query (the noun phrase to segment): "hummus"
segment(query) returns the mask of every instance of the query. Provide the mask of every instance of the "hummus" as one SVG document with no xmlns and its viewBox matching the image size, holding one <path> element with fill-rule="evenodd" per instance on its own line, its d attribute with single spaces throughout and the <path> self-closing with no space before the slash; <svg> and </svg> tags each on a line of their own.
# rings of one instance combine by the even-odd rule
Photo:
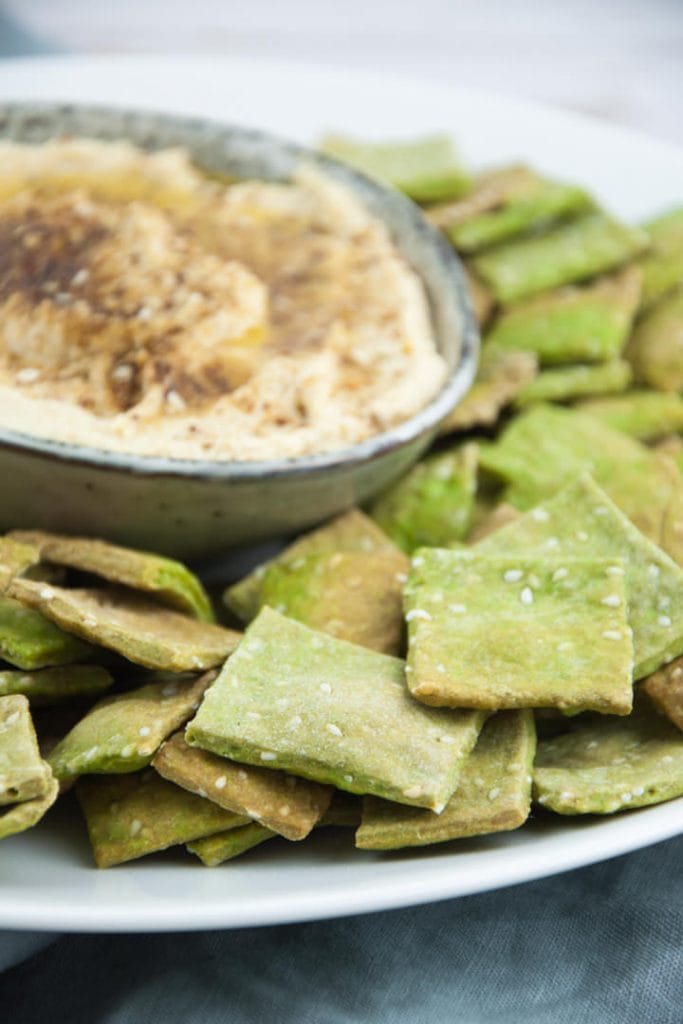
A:
<svg viewBox="0 0 683 1024">
<path fill-rule="evenodd" d="M 129 144 L 76 139 L 36 145 L 0 144 L 0 425 L 22 432 L 109 450 L 183 459 L 256 460 L 306 455 L 346 447 L 403 421 L 422 407 L 439 390 L 446 368 L 436 349 L 427 301 L 419 278 L 396 250 L 384 225 L 369 214 L 350 191 L 303 166 L 290 185 L 251 181 L 227 185 L 202 175 L 179 149 L 149 155 Z"/>
</svg>

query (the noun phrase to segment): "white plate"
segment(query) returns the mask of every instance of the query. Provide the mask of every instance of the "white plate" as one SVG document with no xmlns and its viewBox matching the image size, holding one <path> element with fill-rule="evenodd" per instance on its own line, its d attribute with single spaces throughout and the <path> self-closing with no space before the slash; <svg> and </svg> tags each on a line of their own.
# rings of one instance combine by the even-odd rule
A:
<svg viewBox="0 0 683 1024">
<path fill-rule="evenodd" d="M 83 827 L 68 807 L 57 809 L 43 827 L 0 844 L 0 926 L 48 930 L 151 931 L 272 924 L 377 910 L 459 896 L 542 877 L 637 849 L 683 832 L 683 800 L 599 820 L 535 820 L 518 832 L 390 856 L 353 851 L 351 836 L 334 829 L 298 846 L 278 840 L 223 868 L 204 870 L 178 850 L 103 873 L 93 869 Z M 200 114 L 258 126 L 308 142 L 329 128 L 375 137 L 447 130 L 457 137 L 467 160 L 476 165 L 523 157 L 548 172 L 585 183 L 620 215 L 636 219 L 683 200 L 683 150 L 585 117 L 495 95 L 361 73 L 233 59 L 124 57 L 41 59 L 0 64 L 0 99 L 35 98 L 114 103 Z"/>
</svg>

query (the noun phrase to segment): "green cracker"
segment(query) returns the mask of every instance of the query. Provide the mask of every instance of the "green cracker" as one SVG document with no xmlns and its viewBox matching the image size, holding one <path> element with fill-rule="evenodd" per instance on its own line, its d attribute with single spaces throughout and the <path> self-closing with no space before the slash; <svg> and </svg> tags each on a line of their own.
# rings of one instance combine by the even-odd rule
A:
<svg viewBox="0 0 683 1024">
<path fill-rule="evenodd" d="M 417 202 L 436 202 L 462 195 L 470 189 L 471 179 L 458 160 L 452 141 L 447 136 L 433 135 L 406 142 L 369 143 L 339 136 L 331 136 L 323 140 L 320 148 L 329 155 L 351 164 L 363 172 L 402 191 Z"/>
<path fill-rule="evenodd" d="M 445 231 L 454 228 L 486 213 L 499 209 L 507 203 L 533 193 L 538 187 L 540 179 L 537 173 L 525 165 L 515 164 L 492 168 L 478 175 L 474 180 L 471 188 L 466 195 L 455 201 L 430 206 L 424 216 L 435 226 Z"/>
<path fill-rule="evenodd" d="M 645 534 L 661 544 L 664 514 L 681 489 L 681 480 L 669 462 L 631 438 L 584 413 L 563 408 L 540 405 L 527 411 L 512 421 L 495 444 L 480 446 L 481 467 L 508 483 L 505 499 L 523 511 L 557 492 L 563 485 L 587 470 L 619 507 Z"/>
<path fill-rule="evenodd" d="M 647 698 L 639 698 L 631 716 L 621 719 L 596 719 L 592 715 L 577 721 L 571 731 L 561 736 L 539 742 L 534 771 L 533 795 L 536 802 L 559 814 L 607 814 L 663 802 L 683 795 L 683 735 L 667 719 L 656 712 Z"/>
<path fill-rule="evenodd" d="M 665 296 L 648 310 L 638 323 L 625 349 L 625 355 L 632 364 L 636 381 L 641 384 L 658 390 L 679 392 L 683 390 L 683 286 Z"/>
<path fill-rule="evenodd" d="M 595 417 L 611 428 L 622 432 L 640 441 L 651 441 L 679 431 L 683 430 L 683 400 L 678 394 L 667 392 L 639 390 L 629 392 L 623 395 L 592 399 L 582 402 L 579 407 L 580 411 Z"/>
<path fill-rule="evenodd" d="M 473 746 L 485 716 L 476 712 L 449 712 L 425 708 L 412 700 L 405 686 L 404 662 L 324 635 L 264 608 L 245 634 L 245 639 L 206 696 L 195 718 L 189 724 L 185 733 L 189 743 L 238 761 L 280 769 L 354 793 L 370 793 L 403 803 L 442 809 L 457 783 L 462 763 Z"/>
<path fill-rule="evenodd" d="M 30 670 L 66 664 L 85 659 L 94 652 L 90 645 L 62 630 L 42 615 L 7 597 L 0 597 L 0 658 L 21 669 Z"/>
<path fill-rule="evenodd" d="M 72 700 L 102 695 L 113 683 L 112 677 L 107 669 L 96 665 L 70 665 L 43 669 L 35 671 L 0 671 L 0 697 L 15 694 L 22 694 L 26 696 L 33 707 L 58 704 Z"/>
<path fill-rule="evenodd" d="M 270 566 L 277 562 L 292 562 L 296 559 L 314 555 L 325 555 L 340 552 L 359 552 L 363 553 L 382 552 L 396 553 L 396 548 L 371 519 L 358 509 L 351 509 L 315 530 L 301 536 L 281 552 L 278 557 L 259 566 L 244 578 L 226 590 L 224 596 L 225 603 L 243 622 L 248 622 L 256 616 L 262 604 L 261 593 L 263 579 Z"/>
<path fill-rule="evenodd" d="M 245 815 L 291 840 L 300 840 L 306 837 L 329 807 L 333 792 L 330 787 L 265 768 L 239 764 L 187 744 L 182 733 L 177 733 L 164 744 L 154 758 L 153 767 L 166 779 L 188 790 L 212 800 L 228 810 Z"/>
<path fill-rule="evenodd" d="M 487 343 L 506 350 L 523 350 L 533 352 L 543 366 L 610 361 L 619 356 L 628 337 L 639 303 L 641 291 L 641 271 L 636 267 L 629 267 L 584 286 L 567 286 L 516 303 L 500 313 L 487 337 Z"/>
<path fill-rule="evenodd" d="M 399 655 L 403 642 L 402 589 L 409 567 L 408 558 L 398 551 L 366 552 L 341 552 L 303 556 L 288 561 L 278 560 L 268 566 L 261 583 L 261 604 L 271 606 L 284 615 L 343 640 L 362 645 L 386 654 Z"/>
<path fill-rule="evenodd" d="M 517 351 L 507 351 L 485 344 L 482 349 L 477 375 L 471 389 L 441 424 L 439 431 L 443 434 L 466 430 L 479 426 L 488 426 L 496 423 L 502 410 L 511 403 L 519 391 L 536 375 L 537 365 L 535 356 L 529 352 Z"/>
<path fill-rule="evenodd" d="M 370 513 L 385 533 L 407 554 L 422 546 L 444 546 L 453 541 L 463 540 L 469 532 L 473 521 L 478 451 L 476 444 L 468 444 L 426 457 L 397 482 L 375 499 L 370 507 Z"/>
<path fill-rule="evenodd" d="M 480 545 L 466 552 L 424 548 L 416 555 L 404 595 L 408 626 L 408 685 L 415 699 L 434 706 L 490 710 L 543 707 L 555 707 L 567 711 L 595 710 L 607 714 L 628 714 L 632 705 L 632 642 L 627 624 L 624 575 L 614 575 L 615 562 L 605 559 L 572 559 L 547 553 L 542 557 L 488 556 Z"/>
<path fill-rule="evenodd" d="M 51 752 L 49 761 L 56 778 L 62 780 L 85 774 L 101 773 L 108 774 L 134 772 L 149 764 L 163 740 L 187 721 L 200 702 L 207 687 L 215 677 L 215 673 L 208 673 L 191 682 L 156 682 L 125 693 L 103 699 L 85 715 Z"/>
<path fill-rule="evenodd" d="M 68 589 L 16 578 L 7 590 L 9 595 L 43 615 L 65 630 L 117 652 L 132 662 L 150 668 L 177 672 L 206 670 L 223 662 L 239 642 L 240 634 L 212 623 L 202 622 L 161 606 L 147 597 L 122 587 L 95 589 Z"/>
<path fill-rule="evenodd" d="M 455 248 L 466 253 L 473 253 L 523 234 L 545 228 L 556 222 L 590 209 L 592 205 L 591 197 L 582 189 L 576 186 L 540 179 L 535 186 L 524 195 L 509 199 L 497 209 L 486 211 L 445 228 L 446 233 Z"/>
<path fill-rule="evenodd" d="M 643 306 L 647 308 L 664 296 L 668 291 L 683 284 L 683 207 L 679 207 L 663 214 L 645 224 L 644 228 L 650 238 L 651 248 L 643 261 Z"/>
<path fill-rule="evenodd" d="M 515 829 L 523 825 L 529 814 L 531 798 L 531 777 L 536 741 L 533 713 L 529 711 L 502 711 L 490 717 L 484 726 L 476 745 L 463 769 L 458 786 L 441 814 L 437 815 L 422 809 L 404 807 L 371 797 L 364 797 L 361 823 L 355 841 L 358 848 L 383 850 L 427 845 L 465 837 Z"/>
<path fill-rule="evenodd" d="M 81 570 L 150 594 L 160 601 L 201 620 L 211 622 L 215 620 L 210 600 L 200 581 L 180 562 L 161 556 L 115 545 L 98 540 L 32 531 L 15 531 L 9 536 L 38 550 L 40 559 L 51 563 Z"/>
<path fill-rule="evenodd" d="M 664 714 L 678 729 L 683 731 L 683 658 L 679 657 L 643 680 L 640 689 L 646 693 L 660 713 Z"/>
<path fill-rule="evenodd" d="M 586 279 L 613 269 L 630 260 L 644 250 L 648 244 L 647 237 L 643 232 L 620 223 L 602 212 L 591 212 L 565 224 L 557 226 L 540 235 L 508 242 L 487 251 L 472 260 L 475 270 L 491 288 L 497 299 L 506 304 L 546 290 Z"/>
<path fill-rule="evenodd" d="M 43 817 L 56 800 L 59 794 L 59 785 L 56 780 L 50 779 L 46 792 L 40 796 L 11 806 L 0 813 L 0 839 L 23 832 L 36 825 Z"/>
<path fill-rule="evenodd" d="M 33 545 L 21 542 L 8 536 L 0 537 L 0 594 L 4 591 L 11 580 L 33 566 L 40 561 L 40 553 Z"/>
<path fill-rule="evenodd" d="M 164 780 L 151 769 L 142 772 L 115 776 L 84 777 L 76 784 L 76 793 L 84 815 L 95 860 L 98 867 L 104 868 L 142 857 L 175 845 L 185 844 L 200 838 L 247 824 L 249 819 L 225 810 L 213 802 L 192 794 Z"/>
<path fill-rule="evenodd" d="M 49 791 L 52 775 L 49 766 L 41 757 L 27 699 L 21 695 L 0 697 L 0 805 L 17 803 L 44 796 Z"/>
<path fill-rule="evenodd" d="M 591 365 L 567 366 L 543 371 L 534 379 L 524 385 L 515 398 L 515 404 L 520 408 L 540 402 L 562 402 L 588 395 L 600 395 L 624 391 L 630 382 L 632 374 L 630 364 L 622 360 L 614 360 L 603 364 Z"/>
<path fill-rule="evenodd" d="M 625 572 L 629 624 L 633 631 L 635 678 L 641 678 L 683 652 L 683 571 L 660 549 L 643 535 L 620 511 L 590 477 L 584 476 L 565 487 L 555 496 L 481 542 L 474 550 L 490 556 L 523 557 L 543 555 L 615 559 L 615 574 L 622 559 Z"/>
<path fill-rule="evenodd" d="M 235 858 L 266 841 L 277 837 L 277 833 L 256 822 L 252 822 L 225 832 L 199 839 L 187 844 L 188 851 L 196 855 L 206 867 L 214 867 Z"/>
</svg>

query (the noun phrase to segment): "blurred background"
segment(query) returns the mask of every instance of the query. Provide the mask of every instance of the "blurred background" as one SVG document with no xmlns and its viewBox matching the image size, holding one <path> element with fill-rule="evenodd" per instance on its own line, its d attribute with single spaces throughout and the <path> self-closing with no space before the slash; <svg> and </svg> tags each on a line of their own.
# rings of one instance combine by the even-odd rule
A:
<svg viewBox="0 0 683 1024">
<path fill-rule="evenodd" d="M 0 0 L 0 52 L 4 57 L 49 52 L 202 52 L 384 70 L 502 91 L 540 99 L 595 114 L 683 144 L 683 0 L 343 0 L 104 0 Z"/>
</svg>

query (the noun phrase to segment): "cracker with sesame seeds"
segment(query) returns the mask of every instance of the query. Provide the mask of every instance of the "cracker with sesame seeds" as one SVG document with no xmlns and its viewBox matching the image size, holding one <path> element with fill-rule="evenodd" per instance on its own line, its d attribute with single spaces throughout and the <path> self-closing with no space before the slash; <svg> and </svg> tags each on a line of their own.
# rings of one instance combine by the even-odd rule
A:
<svg viewBox="0 0 683 1024">
<path fill-rule="evenodd" d="M 683 731 L 683 657 L 678 657 L 643 680 L 640 687 L 647 695 L 659 711 L 663 714 L 679 729 Z"/>
<path fill-rule="evenodd" d="M 592 202 L 589 195 L 580 187 L 542 179 L 538 180 L 522 194 L 509 197 L 493 209 L 483 211 L 442 228 L 456 249 L 465 253 L 473 253 L 530 232 L 540 230 L 591 208 Z"/>
<path fill-rule="evenodd" d="M 681 478 L 671 462 L 626 435 L 603 424 L 589 415 L 571 409 L 539 404 L 513 419 L 495 443 L 480 445 L 480 462 L 483 468 L 506 483 L 505 499 L 522 510 L 528 509 L 553 494 L 584 471 L 590 472 L 596 481 L 639 529 L 658 544 L 662 543 L 663 520 L 667 509 L 681 491 Z"/>
<path fill-rule="evenodd" d="M 248 818 L 228 811 L 163 779 L 151 769 L 123 775 L 83 777 L 76 784 L 75 791 L 84 816 L 96 864 L 100 868 L 109 867 L 178 845 L 184 845 L 197 839 L 249 824 Z"/>
<path fill-rule="evenodd" d="M 40 796 L 10 806 L 0 813 L 0 840 L 27 830 L 37 824 L 55 802 L 59 794 L 59 785 L 56 780 L 51 778 L 45 792 Z"/>
<path fill-rule="evenodd" d="M 564 287 L 518 302 L 502 311 L 487 336 L 487 343 L 506 350 L 524 350 L 534 353 L 543 367 L 579 363 L 598 363 L 618 358 L 627 339 L 639 302 L 641 290 L 641 273 L 637 267 L 629 266 L 622 270 L 585 285 Z"/>
<path fill-rule="evenodd" d="M 615 576 L 625 573 L 629 624 L 633 632 L 635 678 L 641 678 L 683 652 L 683 570 L 664 552 L 641 533 L 622 513 L 589 476 L 583 476 L 560 490 L 558 494 L 482 541 L 474 550 L 490 555 L 527 557 L 532 554 L 571 557 L 581 556 L 614 559 Z"/>
<path fill-rule="evenodd" d="M 683 795 L 683 735 L 668 719 L 657 713 L 648 698 L 640 696 L 636 701 L 633 713 L 625 718 L 598 719 L 591 715 L 577 720 L 568 733 L 539 742 L 533 775 L 533 797 L 538 804 L 559 814 L 607 814 L 663 802 Z"/>
<path fill-rule="evenodd" d="M 183 734 L 179 732 L 166 741 L 154 757 L 153 767 L 167 780 L 203 796 L 236 813 L 244 814 L 275 832 L 295 841 L 305 838 L 319 821 L 329 806 L 334 791 L 330 787 L 265 768 L 239 764 L 199 748 L 188 746 Z"/>
<path fill-rule="evenodd" d="M 40 553 L 34 545 L 16 540 L 10 536 L 0 537 L 0 593 L 4 591 L 11 580 L 35 565 L 40 561 Z"/>
<path fill-rule="evenodd" d="M 287 560 L 276 560 L 266 569 L 261 586 L 261 603 L 313 628 L 337 637 L 388 654 L 399 655 L 403 641 L 402 590 L 409 568 L 409 560 L 402 552 L 394 551 L 320 553 Z"/>
<path fill-rule="evenodd" d="M 627 624 L 624 577 L 611 575 L 615 562 L 602 558 L 571 559 L 553 556 L 489 555 L 481 552 L 482 544 L 466 551 L 424 548 L 417 553 L 405 591 L 405 607 L 408 626 L 408 687 L 418 701 L 435 706 L 493 710 L 552 706 L 568 711 L 595 710 L 605 714 L 628 714 L 632 705 L 632 642 Z"/>
<path fill-rule="evenodd" d="M 643 225 L 652 246 L 643 261 L 643 306 L 647 308 L 662 297 L 669 291 L 683 283 L 683 207 L 678 207 L 665 213 Z"/>
<path fill-rule="evenodd" d="M 109 671 L 104 667 L 92 664 L 81 665 L 76 664 L 29 671 L 18 671 L 14 670 L 0 671 L 0 697 L 12 694 L 24 694 L 29 700 L 32 707 L 53 705 L 76 699 L 100 696 L 111 687 L 113 680 Z"/>
<path fill-rule="evenodd" d="M 533 713 L 527 710 L 498 712 L 488 719 L 471 754 L 464 766 L 458 786 L 440 815 L 425 810 L 405 807 L 372 797 L 364 797 L 361 823 L 356 833 L 355 843 L 358 848 L 384 850 L 433 844 L 465 837 L 515 829 L 523 825 L 529 814 L 531 798 L 531 777 L 536 741 Z"/>
<path fill-rule="evenodd" d="M 197 856 L 205 866 L 210 867 L 218 866 L 241 855 L 268 840 L 276 838 L 278 833 L 256 822 L 252 822 L 224 832 L 199 839 L 187 844 L 187 850 Z"/>
<path fill-rule="evenodd" d="M 27 699 L 22 695 L 0 697 L 0 805 L 17 803 L 43 796 L 48 792 L 52 778 L 50 767 L 41 757 Z"/>
<path fill-rule="evenodd" d="M 154 682 L 137 689 L 102 699 L 83 717 L 51 751 L 49 761 L 55 776 L 61 780 L 85 774 L 105 774 L 134 772 L 149 764 L 162 742 L 188 720 L 200 702 L 205 691 L 215 678 L 215 672 L 209 672 L 189 682 Z"/>
<path fill-rule="evenodd" d="M 683 399 L 677 393 L 645 390 L 634 390 L 621 395 L 589 399 L 580 403 L 578 407 L 581 411 L 595 417 L 608 426 L 641 441 L 653 441 L 667 436 L 683 429 Z"/>
<path fill-rule="evenodd" d="M 666 295 L 649 309 L 640 319 L 626 346 L 624 354 L 633 366 L 635 380 L 640 384 L 657 390 L 679 392 L 683 390 L 683 285 Z"/>
<path fill-rule="evenodd" d="M 613 269 L 629 261 L 647 248 L 648 238 L 644 232 L 621 223 L 600 211 L 586 213 L 573 220 L 553 227 L 541 234 L 506 242 L 476 256 L 473 260 L 474 269 L 491 289 L 498 300 L 506 304 L 546 290 L 586 279 Z"/>
<path fill-rule="evenodd" d="M 472 525 L 477 479 L 478 446 L 472 442 L 427 457 L 416 464 L 410 471 L 377 497 L 369 507 L 369 512 L 384 531 L 401 549 L 409 554 L 419 546 L 444 546 L 453 541 L 461 541 L 466 537 Z"/>
<path fill-rule="evenodd" d="M 487 343 L 482 348 L 476 377 L 471 389 L 440 425 L 440 433 L 445 434 L 472 429 L 477 426 L 490 426 L 497 421 L 503 409 L 510 404 L 525 384 L 532 380 L 537 370 L 537 361 L 532 353 L 521 351 L 505 351 Z"/>
<path fill-rule="evenodd" d="M 446 711 L 423 707 L 412 699 L 405 685 L 405 667 L 403 661 L 321 634 L 265 607 L 246 632 L 244 641 L 219 675 L 186 731 L 187 742 L 233 760 L 283 770 L 354 793 L 370 793 L 398 802 L 441 810 L 457 783 L 461 767 L 475 742 L 486 714 L 474 711 Z M 279 706 L 280 697 L 288 702 Z"/>
<path fill-rule="evenodd" d="M 116 652 L 134 663 L 150 668 L 179 672 L 191 670 L 201 671 L 222 663 L 239 643 L 240 634 L 216 624 L 200 621 L 159 605 L 145 596 L 123 587 L 113 587 L 97 589 L 69 589 L 16 578 L 8 589 L 9 596 L 41 614 L 63 629 Z"/>
<path fill-rule="evenodd" d="M 93 652 L 92 646 L 64 631 L 44 616 L 18 602 L 7 597 L 0 597 L 0 658 L 21 669 L 30 670 L 72 663 L 89 657 Z M 40 589 L 44 589 L 46 585 L 32 584 Z"/>
<path fill-rule="evenodd" d="M 41 561 L 80 570 L 149 594 L 161 602 L 204 621 L 213 622 L 214 618 L 210 600 L 200 581 L 180 562 L 154 554 L 111 544 L 103 541 L 34 531 L 13 531 L 8 537 L 38 551 Z"/>
<path fill-rule="evenodd" d="M 225 604 L 245 623 L 255 617 L 262 605 L 261 592 L 263 579 L 269 567 L 276 562 L 284 561 L 291 564 L 298 559 L 313 555 L 330 555 L 340 552 L 357 552 L 366 553 L 381 552 L 396 553 L 395 546 L 378 527 L 373 520 L 358 509 L 353 508 L 323 525 L 299 537 L 281 552 L 279 556 L 259 566 L 237 583 L 227 588 L 224 595 Z"/>
<path fill-rule="evenodd" d="M 541 402 L 565 402 L 588 395 L 600 395 L 622 392 L 629 386 L 632 374 L 630 364 L 623 360 L 615 360 L 601 364 L 566 366 L 544 370 L 520 389 L 514 400 L 514 404 L 519 408 Z"/>
</svg>

